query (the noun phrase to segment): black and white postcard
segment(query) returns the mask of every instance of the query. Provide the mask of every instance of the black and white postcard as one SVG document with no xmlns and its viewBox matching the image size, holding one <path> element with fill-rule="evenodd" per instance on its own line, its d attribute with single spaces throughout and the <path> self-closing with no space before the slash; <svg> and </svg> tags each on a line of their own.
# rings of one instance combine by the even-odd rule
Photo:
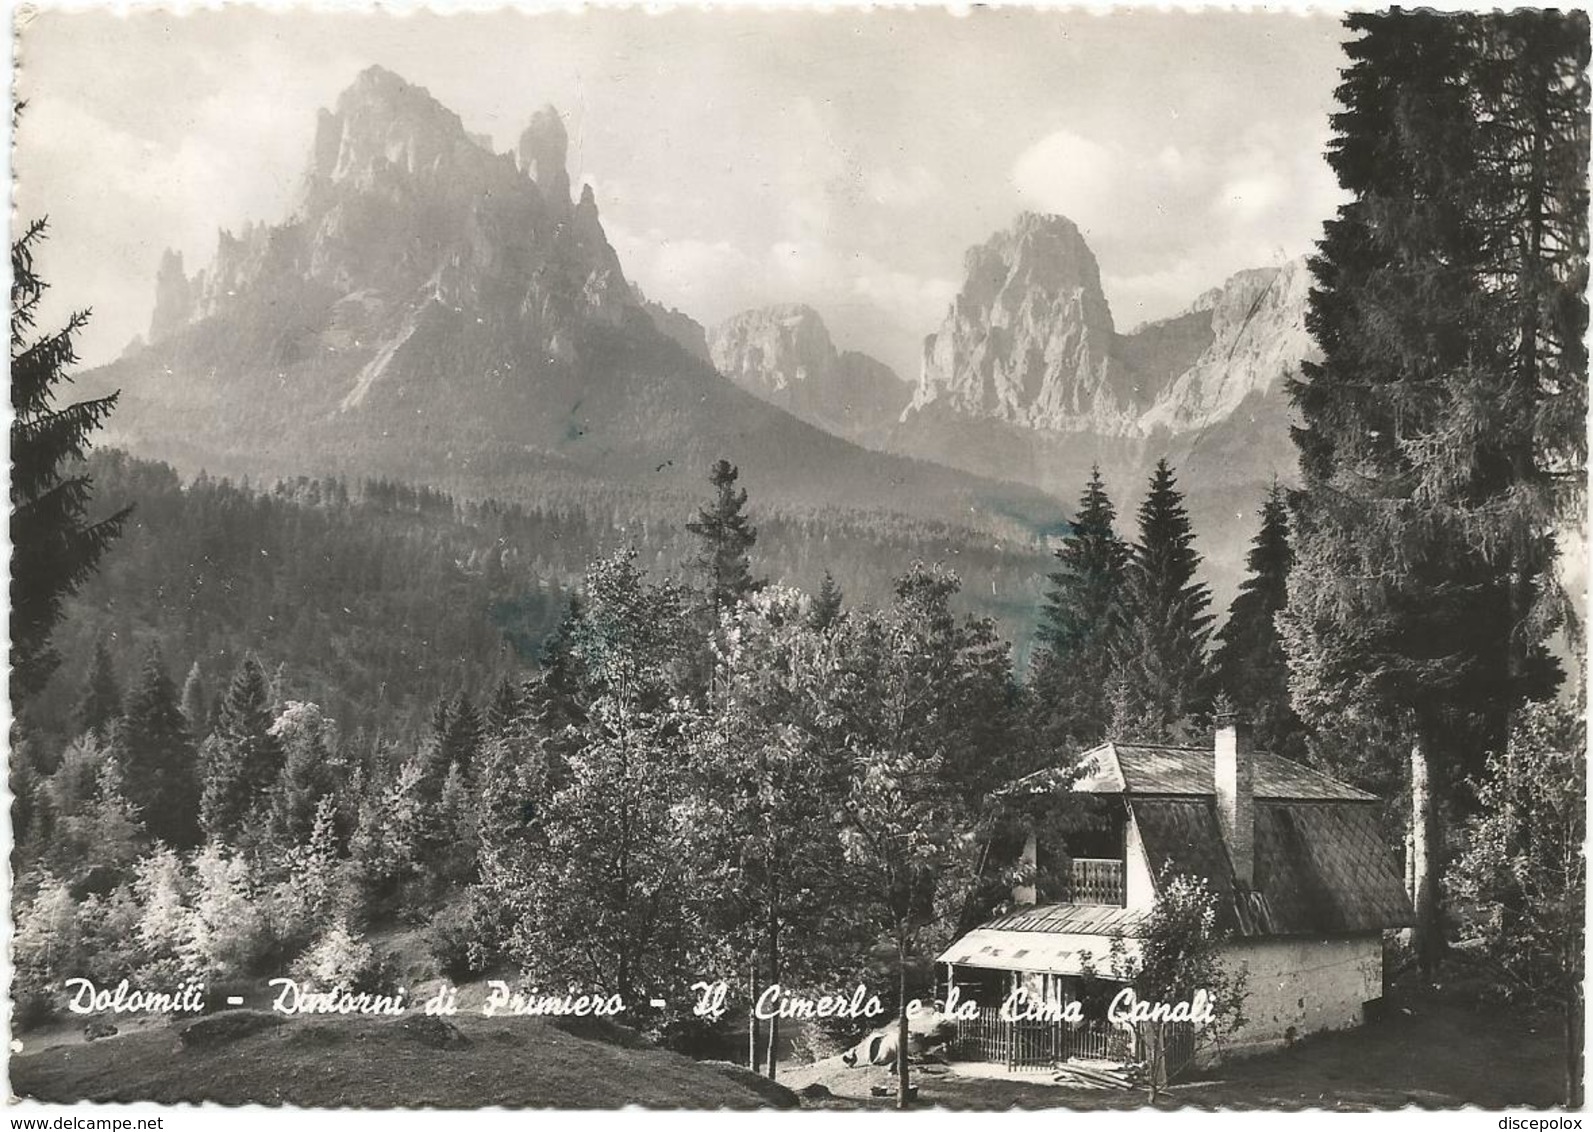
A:
<svg viewBox="0 0 1593 1132">
<path fill-rule="evenodd" d="M 40 1114 L 81 1102 L 345 1109 L 1397 1109 L 1578 1110 L 1583 1103 L 1589 15 L 1575 10 L 810 7 L 193 8 L 17 8 L 12 126 L 9 1097 Z"/>
</svg>

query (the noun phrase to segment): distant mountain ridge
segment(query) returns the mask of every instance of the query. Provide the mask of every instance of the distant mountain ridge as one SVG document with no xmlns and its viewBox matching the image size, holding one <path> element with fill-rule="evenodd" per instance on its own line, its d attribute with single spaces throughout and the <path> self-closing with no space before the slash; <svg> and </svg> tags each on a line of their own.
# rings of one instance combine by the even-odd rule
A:
<svg viewBox="0 0 1593 1132">
<path fill-rule="evenodd" d="M 104 439 L 180 467 L 223 474 L 380 476 L 438 486 L 460 495 L 529 498 L 597 482 L 616 486 L 630 502 L 611 517 L 616 527 L 678 512 L 680 498 L 700 494 L 705 469 L 720 456 L 738 463 L 755 501 L 796 514 L 842 511 L 907 515 L 955 523 L 1028 544 L 1058 526 L 1095 462 L 1104 468 L 1126 526 L 1151 462 L 1166 454 L 1178 465 L 1219 597 L 1234 587 L 1262 489 L 1295 466 L 1282 381 L 1312 349 L 1303 323 L 1308 274 L 1300 262 L 1242 272 L 1195 300 L 1185 313 L 1122 333 L 1116 329 L 1093 251 L 1071 220 L 1028 212 L 967 254 L 964 285 L 925 347 L 917 380 L 904 383 L 880 362 L 836 346 L 817 312 L 799 304 L 745 312 L 708 331 L 684 313 L 645 297 L 625 275 L 589 188 L 570 185 L 564 124 L 551 106 L 534 113 L 514 153 L 496 153 L 423 89 L 371 67 L 319 119 L 295 205 L 283 221 L 219 233 L 213 261 L 193 273 L 174 252 L 161 259 L 148 343 L 82 378 L 85 386 L 125 392 Z"/>
<path fill-rule="evenodd" d="M 837 350 L 818 312 L 803 304 L 784 304 L 743 312 L 716 326 L 708 337 L 709 356 L 718 371 L 755 395 L 839 436 L 864 444 L 876 442 L 907 403 L 910 387 L 883 363 L 861 352 Z"/>
<path fill-rule="evenodd" d="M 742 387 L 867 446 L 933 460 L 982 475 L 1029 483 L 1068 502 L 1076 498 L 1093 465 L 1101 466 L 1123 519 L 1122 533 L 1132 535 L 1132 508 L 1156 459 L 1166 455 L 1179 471 L 1214 588 L 1223 599 L 1236 588 L 1257 505 L 1274 476 L 1289 481 L 1296 470 L 1284 381 L 1317 352 L 1304 324 L 1310 278 L 1303 259 L 1239 272 L 1195 298 L 1182 313 L 1120 333 L 1115 327 L 1095 255 L 1076 225 L 1065 217 L 1028 213 L 966 254 L 964 282 L 935 333 L 925 339 L 920 374 L 912 386 L 898 383 L 873 414 L 847 412 L 853 387 L 836 375 L 836 350 L 815 311 L 797 306 L 766 308 L 736 315 L 709 334 L 714 364 Z"/>
<path fill-rule="evenodd" d="M 708 365 L 706 340 L 689 317 L 646 299 L 629 281 L 605 233 L 590 186 L 572 192 L 563 122 L 551 106 L 533 115 L 514 153 L 496 153 L 426 91 L 381 68 L 371 67 L 320 116 L 296 203 L 285 221 L 220 233 L 212 262 L 190 276 L 175 253 L 161 261 L 148 343 L 83 380 L 125 392 L 106 439 L 187 469 L 269 476 L 303 474 L 382 476 L 507 497 L 593 478 L 637 491 L 698 492 L 713 459 L 737 461 L 756 500 L 799 509 L 863 508 L 968 522 L 1011 534 L 1056 520 L 1057 504 L 1034 489 L 912 460 L 868 452 L 738 389 Z"/>
<path fill-rule="evenodd" d="M 827 429 L 863 443 L 934 455 L 935 449 L 912 436 L 926 420 L 997 422 L 1041 435 L 1179 446 L 1179 437 L 1220 426 L 1252 399 L 1269 399 L 1316 349 L 1303 323 L 1310 278 L 1303 259 L 1241 271 L 1197 297 L 1182 313 L 1119 333 L 1115 328 L 1095 257 L 1078 228 L 1068 218 L 1024 212 L 1011 227 L 968 251 L 965 282 L 936 332 L 926 337 L 919 376 L 910 386 L 874 358 L 838 351 L 816 310 L 797 303 L 743 311 L 706 333 L 713 365 L 740 386 Z"/>
<path fill-rule="evenodd" d="M 1175 466 L 1194 522 L 1198 548 L 1220 609 L 1237 589 L 1257 509 L 1270 482 L 1297 474 L 1286 381 L 1318 353 L 1304 323 L 1311 278 L 1303 259 L 1239 272 L 1196 298 L 1183 313 L 1118 333 L 1113 323 L 1095 258 L 1076 225 L 1064 217 L 1027 213 L 966 255 L 966 280 L 937 331 L 926 339 L 912 402 L 880 446 L 889 451 L 923 455 L 965 470 L 1017 479 L 1068 500 L 1076 499 L 1093 466 L 1101 467 L 1120 515 L 1120 533 L 1134 537 L 1133 512 L 1155 460 L 1166 456 Z"/>
<path fill-rule="evenodd" d="M 1303 262 L 1243 271 L 1196 299 L 1185 313 L 1120 334 L 1115 328 L 1095 257 L 1076 225 L 1065 217 L 1024 212 L 1012 226 L 967 252 L 964 283 L 938 330 L 926 339 L 918 382 L 904 420 L 932 405 L 970 417 L 994 419 L 1048 433 L 1080 433 L 1131 438 L 1207 428 L 1233 413 L 1249 394 L 1265 394 L 1315 350 L 1303 325 L 1308 278 Z"/>
</svg>

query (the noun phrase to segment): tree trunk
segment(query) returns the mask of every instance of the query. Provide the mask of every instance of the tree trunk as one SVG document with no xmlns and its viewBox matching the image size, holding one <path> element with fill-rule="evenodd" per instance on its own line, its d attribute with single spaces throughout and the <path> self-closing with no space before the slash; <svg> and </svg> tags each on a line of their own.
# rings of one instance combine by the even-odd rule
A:
<svg viewBox="0 0 1593 1132">
<path fill-rule="evenodd" d="M 1154 1021 L 1145 1024 L 1144 1033 L 1147 1057 L 1147 1074 L 1150 1100 L 1153 1105 L 1160 1098 L 1167 1082 L 1166 1051 L 1164 1024 Z"/>
<path fill-rule="evenodd" d="M 896 1061 L 897 1065 L 898 1087 L 897 1108 L 902 1111 L 910 1107 L 909 1094 L 909 1072 L 908 1061 L 909 1027 L 907 1012 L 907 975 L 906 968 L 907 946 L 907 930 L 904 924 L 898 930 L 898 1007 L 899 1017 Z"/>
<path fill-rule="evenodd" d="M 1425 979 L 1432 979 L 1442 956 L 1444 943 L 1439 912 L 1439 885 L 1442 867 L 1437 793 L 1432 779 L 1433 759 L 1431 745 L 1425 736 L 1418 734 L 1412 741 L 1410 766 L 1412 871 L 1414 882 L 1412 897 L 1415 915 L 1412 940 L 1419 971 Z"/>
<path fill-rule="evenodd" d="M 1565 1048 L 1566 1106 L 1572 1110 L 1580 1110 L 1584 1102 L 1585 993 L 1582 984 L 1576 983 L 1566 995 L 1564 1026 Z"/>
<path fill-rule="evenodd" d="M 755 1011 L 759 991 L 757 987 L 757 965 L 755 955 L 749 964 L 748 1058 L 748 1068 L 755 1073 L 760 1071 L 758 1038 L 759 1034 L 758 1020 Z"/>
<path fill-rule="evenodd" d="M 771 984 L 778 984 L 781 980 L 781 962 L 778 933 L 778 920 L 771 905 L 769 921 L 769 975 Z M 772 1080 L 776 1078 L 778 1057 L 779 1019 L 777 1015 L 769 1020 L 767 1054 L 767 1076 Z"/>
</svg>

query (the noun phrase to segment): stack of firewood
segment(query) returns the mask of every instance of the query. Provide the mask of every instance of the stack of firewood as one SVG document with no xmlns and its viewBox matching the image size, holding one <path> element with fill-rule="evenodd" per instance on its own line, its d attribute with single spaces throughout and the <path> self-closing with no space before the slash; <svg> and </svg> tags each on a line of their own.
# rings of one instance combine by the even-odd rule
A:
<svg viewBox="0 0 1593 1132">
<path fill-rule="evenodd" d="M 1145 1068 L 1139 1064 L 1130 1064 L 1111 1068 L 1069 1062 L 1058 1067 L 1055 1079 L 1058 1083 L 1080 1088 L 1099 1089 L 1128 1090 L 1141 1086 L 1145 1079 Z"/>
</svg>

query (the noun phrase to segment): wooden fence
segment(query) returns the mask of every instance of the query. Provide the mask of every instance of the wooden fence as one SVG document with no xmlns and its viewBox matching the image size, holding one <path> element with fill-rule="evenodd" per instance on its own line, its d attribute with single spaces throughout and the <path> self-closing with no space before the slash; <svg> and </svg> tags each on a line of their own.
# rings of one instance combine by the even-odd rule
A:
<svg viewBox="0 0 1593 1132">
<path fill-rule="evenodd" d="M 1060 1064 L 1072 1058 L 1124 1063 L 1144 1058 L 1137 1034 L 1105 1021 L 1068 1022 L 1002 1018 L 998 1007 L 983 1007 L 976 1017 L 956 1019 L 957 1033 L 950 1050 L 952 1059 L 1000 1064 L 1010 1069 L 1044 1068 Z M 1195 1052 L 1196 1036 L 1193 1025 L 1180 1024 L 1170 1027 L 1164 1044 L 1165 1071 L 1171 1079 L 1189 1064 Z"/>
<path fill-rule="evenodd" d="M 1071 1057 L 1123 1061 L 1132 1055 L 1132 1035 L 1106 1022 L 1073 1022 L 1002 1018 L 999 1007 L 983 1007 L 975 1018 L 957 1018 L 957 1031 L 951 1052 L 953 1059 L 1001 1064 L 1009 1068 L 1042 1068 L 1057 1064 Z"/>
<path fill-rule="evenodd" d="M 1197 1037 L 1194 1025 L 1187 1023 L 1176 1023 L 1171 1025 L 1164 1045 L 1165 1069 L 1167 1079 L 1173 1079 L 1192 1062 L 1196 1051 Z"/>
</svg>

